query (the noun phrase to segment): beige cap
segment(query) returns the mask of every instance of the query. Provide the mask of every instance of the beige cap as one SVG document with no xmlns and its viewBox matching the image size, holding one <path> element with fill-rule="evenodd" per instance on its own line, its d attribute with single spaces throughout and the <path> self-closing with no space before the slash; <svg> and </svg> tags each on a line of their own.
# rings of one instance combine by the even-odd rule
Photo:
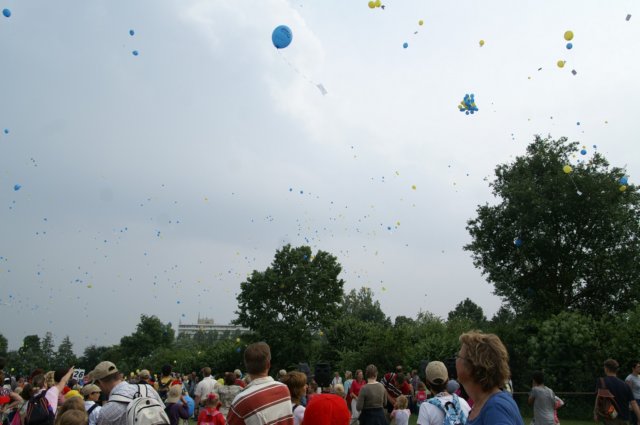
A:
<svg viewBox="0 0 640 425">
<path fill-rule="evenodd" d="M 448 372 L 446 367 L 443 362 L 437 361 L 431 361 L 426 367 L 425 372 L 427 381 L 434 384 L 442 384 L 448 380 Z"/>
<path fill-rule="evenodd" d="M 92 393 L 97 392 L 101 392 L 101 390 L 97 385 L 93 384 L 88 384 L 83 387 L 81 391 L 82 395 L 85 397 L 89 396 Z"/>
<path fill-rule="evenodd" d="M 96 366 L 90 373 L 91 379 L 95 380 L 99 380 L 114 373 L 118 372 L 118 370 L 114 363 L 107 361 L 103 361 Z"/>
</svg>

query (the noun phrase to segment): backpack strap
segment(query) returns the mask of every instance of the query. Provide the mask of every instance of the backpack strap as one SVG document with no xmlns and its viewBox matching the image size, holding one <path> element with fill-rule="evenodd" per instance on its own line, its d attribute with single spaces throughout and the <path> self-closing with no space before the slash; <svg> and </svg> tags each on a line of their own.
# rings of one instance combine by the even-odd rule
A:
<svg viewBox="0 0 640 425">
<path fill-rule="evenodd" d="M 99 406 L 97 403 L 94 403 L 87 411 L 87 415 L 90 416 L 93 411 Z"/>
<path fill-rule="evenodd" d="M 292 413 L 295 412 L 296 408 L 300 407 L 299 406 L 299 404 L 294 404 L 294 406 L 292 408 Z"/>
<path fill-rule="evenodd" d="M 615 396 L 610 399 L 612 400 L 616 410 L 619 414 L 621 411 L 617 402 Z M 609 391 L 606 385 L 605 379 L 602 377 L 601 376 L 600 380 L 602 387 L 602 389 Z"/>
</svg>

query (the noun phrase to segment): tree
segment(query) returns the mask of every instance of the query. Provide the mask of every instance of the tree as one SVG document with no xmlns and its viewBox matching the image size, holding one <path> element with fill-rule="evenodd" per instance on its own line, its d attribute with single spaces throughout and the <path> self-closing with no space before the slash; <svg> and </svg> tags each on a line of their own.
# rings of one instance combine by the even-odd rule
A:
<svg viewBox="0 0 640 425">
<path fill-rule="evenodd" d="M 475 303 L 471 299 L 467 298 L 466 299 L 457 304 L 454 310 L 450 311 L 448 315 L 448 321 L 460 320 L 464 320 L 472 323 L 476 325 L 483 325 L 487 320 L 485 316 L 482 308 Z"/>
<path fill-rule="evenodd" d="M 345 296 L 342 302 L 342 309 L 343 314 L 368 322 L 381 323 L 385 322 L 390 324 L 390 320 L 384 313 L 381 308 L 378 300 L 373 301 L 373 291 L 367 287 L 361 287 L 357 292 L 354 288 Z"/>
<path fill-rule="evenodd" d="M 579 311 L 592 317 L 627 311 L 636 304 L 640 287 L 640 196 L 636 186 L 623 184 L 624 170 L 610 166 L 604 157 L 596 152 L 588 160 L 564 169 L 570 157 L 578 155 L 578 142 L 567 143 L 566 139 L 553 140 L 536 136 L 535 141 L 527 147 L 526 155 L 517 157 L 513 163 L 498 165 L 495 171 L 496 178 L 490 185 L 499 201 L 495 206 L 484 205 L 477 208 L 477 217 L 468 221 L 467 229 L 473 241 L 464 248 L 471 251 L 474 263 L 494 286 L 494 290 L 517 314 L 526 313 L 529 317 L 542 318 L 565 311 Z"/>
<path fill-rule="evenodd" d="M 313 256 L 310 246 L 293 247 L 287 245 L 277 251 L 271 266 L 262 272 L 254 270 L 245 282 L 241 282 L 241 292 L 237 295 L 238 307 L 236 323 L 249 328 L 254 332 L 256 338 L 265 340 L 272 348 L 272 364 L 287 365 L 305 360 L 309 354 L 309 345 L 313 335 L 317 334 L 329 325 L 339 312 L 339 304 L 343 295 L 343 280 L 338 278 L 342 268 L 334 256 L 324 251 L 319 251 Z"/>
<path fill-rule="evenodd" d="M 55 362 L 55 355 L 53 337 L 51 332 L 46 332 L 45 336 L 41 341 L 41 348 L 43 357 L 45 363 L 41 366 L 47 370 L 52 369 Z"/>
<path fill-rule="evenodd" d="M 107 360 L 111 360 L 104 356 L 109 349 L 108 347 L 102 346 L 91 345 L 86 347 L 84 351 L 83 356 L 79 359 L 77 364 L 79 368 L 85 369 L 87 371 L 92 370 L 96 365 L 102 361 Z"/>
<path fill-rule="evenodd" d="M 69 337 L 70 336 L 65 336 L 59 346 L 55 358 L 55 368 L 67 368 L 73 366 L 77 364 L 77 358 L 73 351 L 73 345 Z"/>
<path fill-rule="evenodd" d="M 29 335 L 24 337 L 22 346 L 18 349 L 16 367 L 21 373 L 28 373 L 29 371 L 39 367 L 43 367 L 45 361 L 44 358 L 41 347 L 40 339 L 38 335 Z"/>
<path fill-rule="evenodd" d="M 166 324 L 162 323 L 156 316 L 147 316 L 142 314 L 138 325 L 135 332 L 128 336 L 122 337 L 120 343 L 120 351 L 128 365 L 135 366 L 152 353 L 156 347 L 170 348 L 173 344 L 174 340 L 174 332 L 170 323 Z"/>
<path fill-rule="evenodd" d="M 0 336 L 0 356 L 6 356 L 8 351 L 8 342 L 6 338 L 1 333 Z"/>
</svg>

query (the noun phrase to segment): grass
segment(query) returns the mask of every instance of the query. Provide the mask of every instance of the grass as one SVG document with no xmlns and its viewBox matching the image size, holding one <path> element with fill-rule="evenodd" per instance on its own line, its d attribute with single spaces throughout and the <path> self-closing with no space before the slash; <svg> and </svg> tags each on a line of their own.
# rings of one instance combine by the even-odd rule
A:
<svg viewBox="0 0 640 425">
<path fill-rule="evenodd" d="M 592 425 L 595 423 L 592 421 L 574 420 L 564 419 L 560 418 L 560 425 Z M 417 415 L 412 415 L 409 422 L 410 425 L 416 425 L 417 421 Z M 530 425 L 532 420 L 532 418 L 523 418 L 524 424 L 526 425 Z"/>
</svg>

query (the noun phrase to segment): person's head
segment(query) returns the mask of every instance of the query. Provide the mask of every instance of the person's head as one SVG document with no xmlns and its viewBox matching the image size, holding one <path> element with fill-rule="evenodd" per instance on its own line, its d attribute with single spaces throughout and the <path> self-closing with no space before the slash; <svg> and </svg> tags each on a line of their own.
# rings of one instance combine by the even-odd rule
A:
<svg viewBox="0 0 640 425">
<path fill-rule="evenodd" d="M 87 385 L 86 385 L 82 388 L 81 392 L 84 398 L 84 400 L 89 401 L 96 401 L 99 399 L 101 392 L 100 388 L 97 385 L 93 384 L 89 384 Z"/>
<path fill-rule="evenodd" d="M 339 378 L 337 377 L 341 377 L 340 376 L 339 372 L 335 371 L 337 372 L 334 372 L 334 377 Z"/>
<path fill-rule="evenodd" d="M 212 371 L 210 367 L 205 367 L 202 369 L 202 373 L 204 377 L 208 377 L 211 376 Z"/>
<path fill-rule="evenodd" d="M 364 376 L 363 371 L 361 369 L 357 369 L 356 372 L 356 380 L 361 381 L 363 380 Z"/>
<path fill-rule="evenodd" d="M 396 406 L 395 404 L 396 409 L 400 410 L 407 409 L 408 405 L 408 400 L 406 396 L 402 395 L 400 395 L 396 400 Z"/>
<path fill-rule="evenodd" d="M 114 387 L 121 382 L 121 375 L 114 363 L 107 361 L 103 361 L 96 366 L 90 373 L 91 377 L 96 385 L 100 388 L 103 393 L 109 394 Z"/>
<path fill-rule="evenodd" d="M 237 379 L 240 379 L 242 377 L 242 373 L 240 369 L 236 369 L 235 368 L 234 373 Z"/>
<path fill-rule="evenodd" d="M 280 369 L 278 373 L 278 380 L 282 381 L 285 376 L 287 375 L 287 371 L 284 369 Z"/>
<path fill-rule="evenodd" d="M 65 394 L 65 400 L 69 400 L 71 398 L 75 397 L 80 399 L 83 400 L 83 397 L 78 390 L 72 389 Z"/>
<path fill-rule="evenodd" d="M 150 371 L 146 369 L 142 369 L 138 374 L 138 379 L 141 381 L 147 381 L 151 379 L 151 376 Z"/>
<path fill-rule="evenodd" d="M 544 375 L 542 371 L 534 371 L 532 375 L 532 379 L 536 386 L 537 385 L 543 385 L 544 383 Z"/>
<path fill-rule="evenodd" d="M 334 387 L 334 393 L 339 396 L 343 398 L 346 396 L 345 390 L 343 384 L 336 384 Z"/>
<path fill-rule="evenodd" d="M 171 376 L 172 368 L 173 367 L 169 364 L 165 364 L 161 369 L 162 377 L 167 377 Z"/>
<path fill-rule="evenodd" d="M 347 370 L 345 373 L 345 380 L 352 379 L 353 377 L 353 375 L 351 371 Z"/>
<path fill-rule="evenodd" d="M 165 403 L 167 404 L 172 403 L 176 403 L 181 400 L 182 392 L 182 386 L 180 385 L 172 385 L 169 389 L 167 397 Z"/>
<path fill-rule="evenodd" d="M 371 364 L 366 367 L 365 374 L 367 379 L 377 379 L 378 373 L 377 367 L 375 365 Z"/>
<path fill-rule="evenodd" d="M 84 413 L 86 419 L 86 414 L 84 406 L 84 400 L 80 397 L 72 397 L 65 400 L 61 407 L 60 405 L 56 413 L 56 417 L 54 423 L 55 425 L 59 425 L 63 415 L 67 412 L 72 411 L 78 411 Z"/>
<path fill-rule="evenodd" d="M 604 363 L 604 367 L 605 371 L 612 374 L 616 374 L 619 368 L 619 364 L 616 360 L 609 358 L 611 359 L 607 359 Z"/>
<path fill-rule="evenodd" d="M 306 408 L 304 415 L 304 425 L 348 425 L 351 419 L 349 410 L 343 398 L 333 394 L 318 394 L 311 399 Z"/>
<path fill-rule="evenodd" d="M 307 390 L 308 394 L 313 394 L 317 392 L 318 386 L 315 380 L 312 380 L 308 385 L 308 386 Z"/>
<path fill-rule="evenodd" d="M 401 365 L 397 365 L 396 368 L 396 373 L 398 374 L 403 372 L 403 367 Z"/>
<path fill-rule="evenodd" d="M 418 381 L 417 387 L 418 391 L 426 391 L 426 386 L 421 380 L 419 383 Z"/>
<path fill-rule="evenodd" d="M 204 402 L 204 406 L 211 408 L 218 408 L 221 404 L 219 400 L 218 395 L 215 393 L 209 393 L 206 398 Z"/>
<path fill-rule="evenodd" d="M 402 385 L 405 381 L 406 379 L 404 374 L 402 373 L 398 373 L 396 376 L 396 381 L 397 385 Z"/>
<path fill-rule="evenodd" d="M 269 345 L 264 342 L 259 342 L 248 345 L 245 350 L 244 355 L 244 362 L 248 374 L 253 375 L 260 375 L 268 373 L 271 363 L 271 354 Z"/>
<path fill-rule="evenodd" d="M 44 375 L 42 374 L 38 374 L 32 377 L 32 384 L 34 389 L 42 389 L 46 388 L 46 380 Z"/>
<path fill-rule="evenodd" d="M 490 392 L 497 388 L 500 388 L 509 377 L 510 373 L 508 362 L 509 356 L 505 346 L 497 336 L 493 334 L 485 334 L 481 332 L 474 331 L 465 333 L 460 336 L 461 347 L 456 359 L 456 365 L 458 380 L 463 386 L 476 385 L 483 392 Z"/>
<path fill-rule="evenodd" d="M 428 363 L 425 369 L 426 383 L 429 388 L 432 392 L 436 394 L 445 391 L 448 380 L 448 372 L 446 367 L 443 362 L 437 361 L 433 361 Z"/>
<path fill-rule="evenodd" d="M 88 416 L 85 410 L 77 410 L 73 409 L 75 410 L 70 410 L 63 413 L 59 415 L 56 421 L 56 425 L 86 425 L 88 422 Z"/>
<path fill-rule="evenodd" d="M 57 369 L 54 371 L 54 375 L 53 377 L 55 384 L 59 383 L 64 377 L 67 373 L 69 369 L 67 368 L 60 368 L 62 369 Z M 66 385 L 67 383 L 65 382 L 64 384 Z"/>
<path fill-rule="evenodd" d="M 282 381 L 288 388 L 290 393 L 291 399 L 297 402 L 306 394 L 307 386 L 307 377 L 304 373 L 297 371 L 291 371 L 285 375 Z"/>
<path fill-rule="evenodd" d="M 417 371 L 416 369 L 412 369 L 411 373 L 410 374 L 410 375 L 412 378 L 417 375 Z"/>
<path fill-rule="evenodd" d="M 49 371 L 44 374 L 45 379 L 45 383 L 47 388 L 49 388 L 55 386 L 55 382 L 54 377 L 55 372 L 53 371 Z"/>
<path fill-rule="evenodd" d="M 231 372 L 226 372 L 224 375 L 224 384 L 228 386 L 233 385 L 234 385 L 236 380 L 236 376 L 235 373 Z"/>
<path fill-rule="evenodd" d="M 457 382 L 458 381 L 453 379 L 448 381 L 446 387 L 446 391 L 451 394 L 455 393 L 460 388 L 460 384 Z"/>
</svg>

